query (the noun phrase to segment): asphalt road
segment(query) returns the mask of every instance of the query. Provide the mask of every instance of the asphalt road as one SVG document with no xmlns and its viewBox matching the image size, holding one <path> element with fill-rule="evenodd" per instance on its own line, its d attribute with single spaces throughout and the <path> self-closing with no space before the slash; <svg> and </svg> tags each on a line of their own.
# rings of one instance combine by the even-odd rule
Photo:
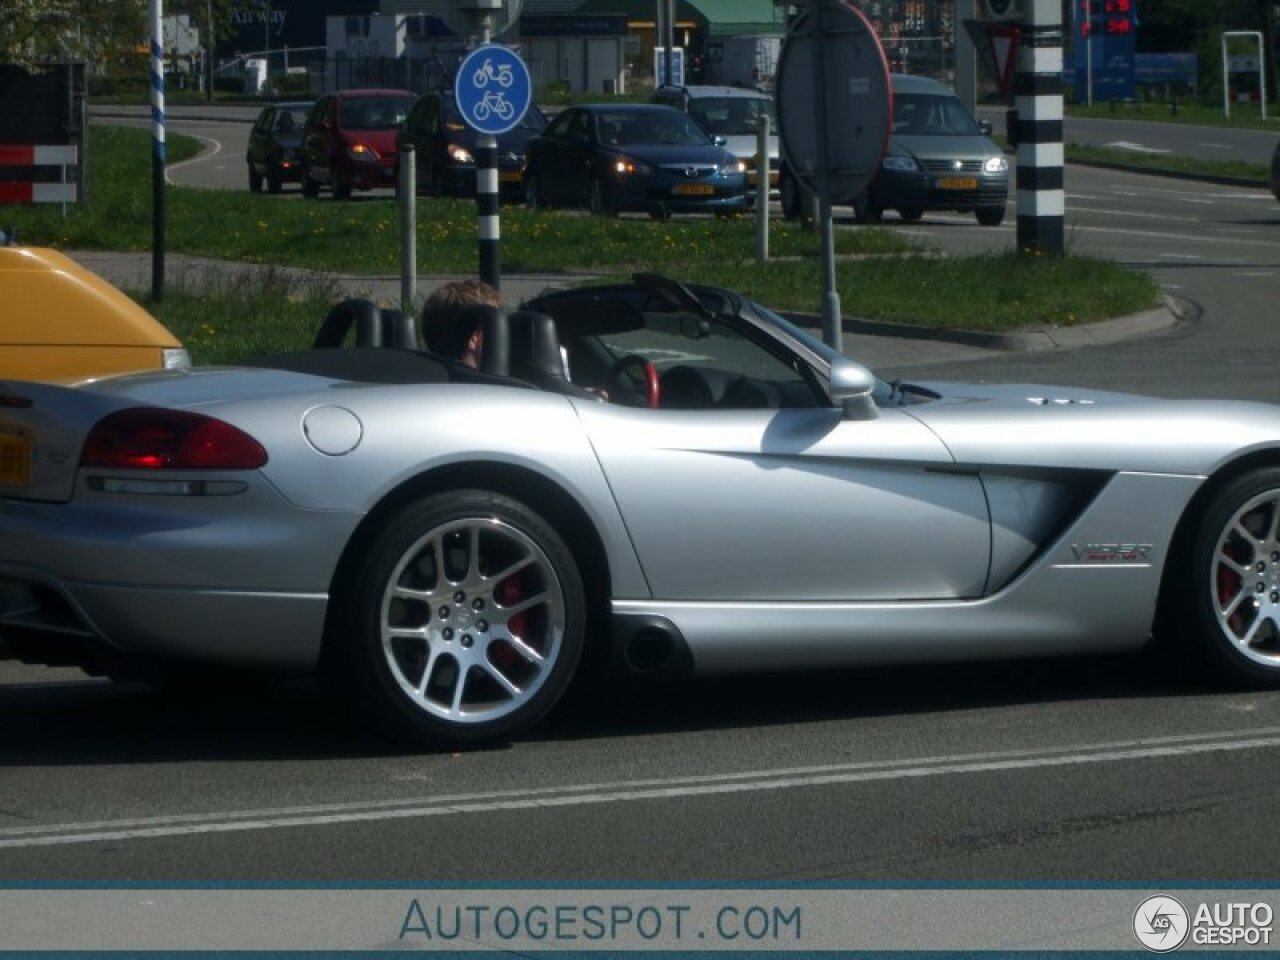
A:
<svg viewBox="0 0 1280 960">
<path fill-rule="evenodd" d="M 1275 880 L 1280 838 L 1272 826 L 1280 791 L 1280 694 L 1216 691 L 1181 679 L 1164 654 L 1129 657 L 779 676 L 582 690 L 529 738 L 499 749 L 458 754 L 408 755 L 362 733 L 311 684 L 292 684 L 261 696 L 200 700 L 87 680 L 74 673 L 0 664 L 0 771 L 0 880 L 559 881 L 1070 881 Z M 1007 354 L 958 349 L 944 362 L 898 362 L 889 375 L 1076 383 L 1174 396 L 1200 395 L 1280 400 L 1276 300 L 1280 292 L 1280 204 L 1261 192 L 1073 168 L 1067 172 L 1071 248 L 1149 268 L 1167 291 L 1187 300 L 1196 318 L 1164 335 L 1103 348 L 1039 354 Z M 1013 248 L 1014 227 L 980 228 L 969 218 L 941 214 L 906 228 L 948 249 Z"/>
</svg>

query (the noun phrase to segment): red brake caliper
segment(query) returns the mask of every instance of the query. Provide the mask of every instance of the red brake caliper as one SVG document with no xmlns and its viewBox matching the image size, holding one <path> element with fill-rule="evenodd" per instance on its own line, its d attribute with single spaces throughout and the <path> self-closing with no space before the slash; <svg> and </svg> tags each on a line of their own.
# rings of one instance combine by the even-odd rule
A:
<svg viewBox="0 0 1280 960">
<path fill-rule="evenodd" d="M 524 597 L 524 591 L 517 577 L 513 576 L 501 582 L 494 591 L 495 600 L 502 606 L 509 607 L 519 602 Z M 516 656 L 514 649 L 508 644 L 502 643 L 490 647 L 490 655 L 495 665 L 502 669 L 508 668 L 515 662 Z M 507 624 L 508 630 L 512 635 L 522 640 L 524 639 L 527 626 L 527 614 L 522 612 L 511 617 Z"/>
</svg>

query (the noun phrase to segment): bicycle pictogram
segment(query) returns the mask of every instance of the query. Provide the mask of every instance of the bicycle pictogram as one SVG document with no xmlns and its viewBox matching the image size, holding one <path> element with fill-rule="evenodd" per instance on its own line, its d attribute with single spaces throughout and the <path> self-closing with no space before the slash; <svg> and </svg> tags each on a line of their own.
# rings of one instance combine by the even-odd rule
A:
<svg viewBox="0 0 1280 960">
<path fill-rule="evenodd" d="M 510 120 L 514 113 L 514 106 L 507 101 L 504 94 L 499 91 L 488 91 L 474 107 L 473 112 L 476 119 L 482 122 L 494 115 L 503 120 Z"/>
</svg>

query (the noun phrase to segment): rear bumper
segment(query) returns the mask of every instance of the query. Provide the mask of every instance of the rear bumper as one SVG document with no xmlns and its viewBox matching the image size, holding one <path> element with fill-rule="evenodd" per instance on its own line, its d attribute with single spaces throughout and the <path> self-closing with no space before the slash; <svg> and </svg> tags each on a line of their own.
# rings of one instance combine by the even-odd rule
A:
<svg viewBox="0 0 1280 960">
<path fill-rule="evenodd" d="M 261 482 L 240 495 L 223 497 L 129 496 L 78 493 L 73 502 L 58 504 L 0 500 L 0 639 L 20 638 L 27 652 L 46 644 L 53 651 L 66 642 L 102 645 L 118 654 L 188 659 L 297 672 L 311 670 L 318 658 L 336 561 L 360 518 L 353 514 L 298 510 Z"/>
</svg>

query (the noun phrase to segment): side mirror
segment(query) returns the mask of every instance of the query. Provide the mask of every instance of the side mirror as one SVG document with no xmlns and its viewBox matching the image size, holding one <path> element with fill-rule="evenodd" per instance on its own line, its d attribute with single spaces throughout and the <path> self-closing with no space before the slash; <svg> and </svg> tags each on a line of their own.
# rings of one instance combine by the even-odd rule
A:
<svg viewBox="0 0 1280 960">
<path fill-rule="evenodd" d="M 864 366 L 842 357 L 835 360 L 832 364 L 829 383 L 829 398 L 843 409 L 844 420 L 868 420 L 878 418 L 878 412 L 872 396 L 875 385 L 875 378 Z"/>
<path fill-rule="evenodd" d="M 993 126 L 991 122 L 987 120 L 979 120 L 978 125 L 982 133 L 987 136 L 991 136 L 993 133 Z"/>
</svg>

